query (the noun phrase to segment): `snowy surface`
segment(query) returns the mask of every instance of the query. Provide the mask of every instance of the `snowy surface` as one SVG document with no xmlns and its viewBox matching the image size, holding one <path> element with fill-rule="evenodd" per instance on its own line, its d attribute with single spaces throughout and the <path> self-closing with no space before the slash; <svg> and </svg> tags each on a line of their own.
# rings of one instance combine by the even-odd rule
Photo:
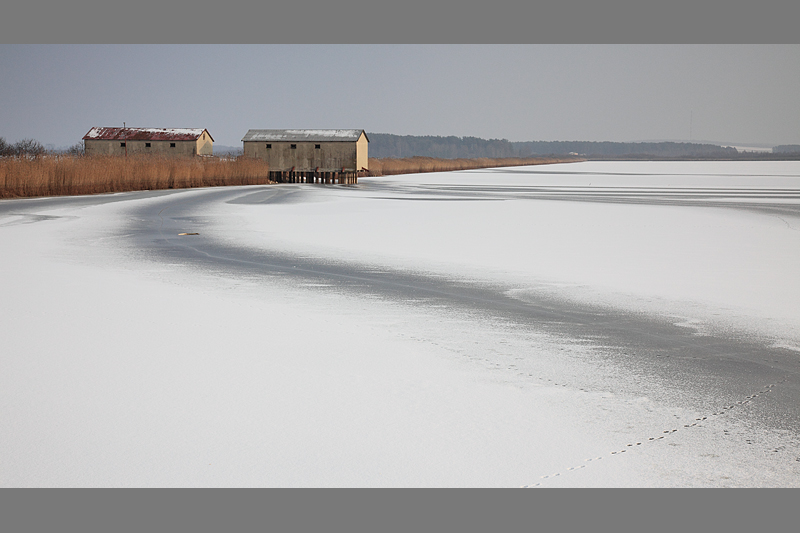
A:
<svg viewBox="0 0 800 533">
<path fill-rule="evenodd" d="M 166 203 L 176 198 L 202 198 L 219 191 L 204 188 L 163 195 L 115 194 L 79 203 L 21 200 L 0 202 L 0 273 L 4 282 L 0 320 L 4 331 L 0 356 L 0 486 L 797 486 L 800 475 L 796 435 L 691 406 L 658 376 L 638 374 L 608 358 L 592 343 L 515 324 L 489 314 L 358 293 L 284 276 L 248 275 L 150 256 L 134 244 L 129 229 L 147 210 L 156 222 L 169 216 Z M 800 220 L 791 213 L 715 207 L 708 203 L 741 203 L 744 190 L 753 204 L 796 205 L 800 168 L 798 163 L 584 163 L 364 179 L 358 187 L 282 186 L 231 188 L 235 201 L 211 203 L 204 212 L 201 234 L 180 239 L 207 239 L 243 247 L 506 286 L 519 299 L 544 292 L 564 300 L 669 317 L 690 327 L 751 334 L 800 352 Z M 640 396 L 626 392 L 634 380 L 666 393 Z M 761 401 L 768 389 L 741 391 L 741 401 Z M 711 189 L 719 193 L 701 200 L 691 189 Z M 186 232 L 198 231 L 191 220 L 180 220 Z"/>
<path fill-rule="evenodd" d="M 701 319 L 731 323 L 800 340 L 800 219 L 781 213 L 714 208 L 714 203 L 800 204 L 800 165 L 794 162 L 754 163 L 729 162 L 673 163 L 624 163 L 618 173 L 610 163 L 585 163 L 495 171 L 472 171 L 361 179 L 375 201 L 367 209 L 362 192 L 318 190 L 303 191 L 308 202 L 264 206 L 222 205 L 213 213 L 221 218 L 236 216 L 237 231 L 226 233 L 225 238 L 256 247 L 265 245 L 342 259 L 355 258 L 374 265 L 404 267 L 478 279 L 505 281 L 518 285 L 520 293 L 531 287 L 551 286 L 562 294 L 614 305 L 632 306 L 654 312 L 692 309 Z M 665 205 L 638 204 L 638 199 L 665 198 Z M 478 202 L 460 192 L 487 191 Z M 526 194 L 543 199 L 562 197 L 567 201 L 530 201 Z M 625 203 L 602 202 L 613 195 Z M 595 201 L 570 201 L 567 195 Z M 678 199 L 685 205 L 668 205 Z"/>
</svg>

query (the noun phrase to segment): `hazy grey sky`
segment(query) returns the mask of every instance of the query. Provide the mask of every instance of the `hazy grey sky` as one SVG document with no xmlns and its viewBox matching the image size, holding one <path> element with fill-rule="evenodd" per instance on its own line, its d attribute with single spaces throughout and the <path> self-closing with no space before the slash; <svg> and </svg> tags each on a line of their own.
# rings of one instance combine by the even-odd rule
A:
<svg viewBox="0 0 800 533">
<path fill-rule="evenodd" d="M 0 136 L 11 142 L 27 137 L 61 146 L 75 144 L 93 126 L 191 127 L 207 127 L 218 144 L 236 146 L 249 128 L 362 128 L 368 131 L 408 135 L 449 135 L 524 140 L 706 140 L 747 144 L 800 144 L 800 45 L 0 45 Z"/>
</svg>

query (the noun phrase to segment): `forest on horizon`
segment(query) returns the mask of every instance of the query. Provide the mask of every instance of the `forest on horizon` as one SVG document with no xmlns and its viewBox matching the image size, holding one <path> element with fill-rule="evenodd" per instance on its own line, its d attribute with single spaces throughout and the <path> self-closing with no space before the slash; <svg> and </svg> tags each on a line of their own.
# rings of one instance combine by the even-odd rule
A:
<svg viewBox="0 0 800 533">
<path fill-rule="evenodd" d="M 555 141 L 512 142 L 505 139 L 484 139 L 473 137 L 441 136 L 416 136 L 379 133 L 368 133 L 370 158 L 393 158 L 426 157 L 452 159 L 461 158 L 483 158 L 557 156 L 573 155 L 586 157 L 631 158 L 727 158 L 750 157 L 754 154 L 740 154 L 735 148 L 706 143 L 670 142 Z M 787 154 L 800 152 L 800 145 L 785 145 L 774 148 L 776 153 Z M 762 153 L 763 157 L 773 156 L 769 153 Z"/>
</svg>

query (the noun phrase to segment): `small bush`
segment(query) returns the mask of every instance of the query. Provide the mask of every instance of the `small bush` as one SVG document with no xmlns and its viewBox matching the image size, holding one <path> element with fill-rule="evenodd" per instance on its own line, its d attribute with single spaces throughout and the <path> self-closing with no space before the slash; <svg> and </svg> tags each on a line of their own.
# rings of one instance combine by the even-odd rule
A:
<svg viewBox="0 0 800 533">
<path fill-rule="evenodd" d="M 13 156 L 32 158 L 41 156 L 45 153 L 45 149 L 41 143 L 34 139 L 23 139 L 13 145 Z"/>
<path fill-rule="evenodd" d="M 0 157 L 7 157 L 13 155 L 12 148 L 3 137 L 0 137 Z"/>
<path fill-rule="evenodd" d="M 85 147 L 83 141 L 71 146 L 66 150 L 66 154 L 78 157 L 85 155 Z"/>
</svg>

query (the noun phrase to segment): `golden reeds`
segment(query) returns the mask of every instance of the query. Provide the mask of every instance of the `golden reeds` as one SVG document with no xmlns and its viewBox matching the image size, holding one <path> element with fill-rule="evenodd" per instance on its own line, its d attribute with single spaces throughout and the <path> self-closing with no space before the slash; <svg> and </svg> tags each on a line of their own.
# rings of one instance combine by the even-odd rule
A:
<svg viewBox="0 0 800 533">
<path fill-rule="evenodd" d="M 0 157 L 0 198 L 77 195 L 146 190 L 234 185 L 269 184 L 269 166 L 265 161 L 242 157 L 228 160 L 212 157 L 181 158 L 146 155 L 138 156 L 79 157 L 66 155 L 53 155 L 33 158 Z M 380 159 L 370 158 L 368 176 L 377 176 L 512 166 L 544 164 L 579 160 L 575 158 L 508 158 L 440 159 L 425 157 L 413 157 L 404 159 L 386 158 Z"/>
<path fill-rule="evenodd" d="M 142 156 L 79 157 L 60 155 L 32 158 L 20 158 L 8 157 L 0 158 L 0 198 L 92 194 L 144 190 L 232 185 L 252 185 L 269 183 L 269 165 L 264 161 L 247 158 L 226 160 L 217 158 L 185 158 Z"/>
<path fill-rule="evenodd" d="M 410 158 L 370 158 L 368 175 L 373 176 L 378 176 L 432 172 L 442 172 L 483 168 L 545 164 L 576 161 L 578 158 L 559 158 L 549 157 L 527 158 L 487 158 L 465 159 L 442 159 L 417 156 Z"/>
</svg>

